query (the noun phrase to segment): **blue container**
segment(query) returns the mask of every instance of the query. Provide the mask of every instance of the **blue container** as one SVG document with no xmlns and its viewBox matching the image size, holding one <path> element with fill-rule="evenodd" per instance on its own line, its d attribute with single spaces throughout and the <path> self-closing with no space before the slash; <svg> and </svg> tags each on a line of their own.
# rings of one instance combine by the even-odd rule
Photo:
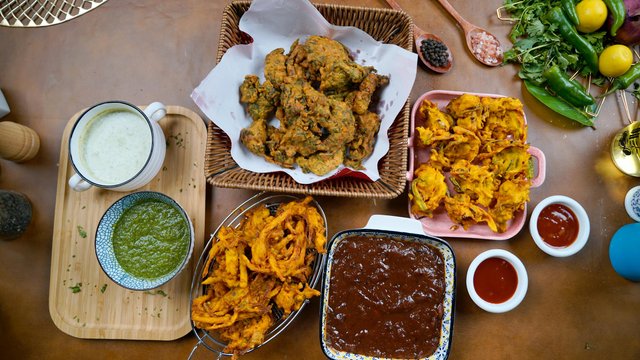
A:
<svg viewBox="0 0 640 360">
<path fill-rule="evenodd" d="M 609 250 L 609 255 L 612 266 L 617 273 L 626 279 L 637 282 L 640 281 L 640 223 L 626 224 L 618 230 L 611 239 Z"/>
</svg>

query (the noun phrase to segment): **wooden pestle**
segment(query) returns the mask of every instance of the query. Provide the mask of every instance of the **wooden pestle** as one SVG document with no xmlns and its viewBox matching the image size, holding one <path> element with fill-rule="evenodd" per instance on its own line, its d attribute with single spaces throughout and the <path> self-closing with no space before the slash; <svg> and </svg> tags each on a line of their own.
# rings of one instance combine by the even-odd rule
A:
<svg viewBox="0 0 640 360">
<path fill-rule="evenodd" d="M 32 159 L 38 152 L 40 145 L 40 140 L 38 134 L 32 129 L 23 125 L 8 121 L 2 121 L 0 124 L 0 157 L 16 162 L 22 162 Z"/>
</svg>

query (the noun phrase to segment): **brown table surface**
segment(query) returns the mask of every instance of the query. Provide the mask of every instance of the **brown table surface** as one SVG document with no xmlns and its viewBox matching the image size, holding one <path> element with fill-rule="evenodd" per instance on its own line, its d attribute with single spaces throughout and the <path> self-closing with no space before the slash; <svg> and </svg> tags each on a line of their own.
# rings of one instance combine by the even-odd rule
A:
<svg viewBox="0 0 640 360">
<path fill-rule="evenodd" d="M 57 166 L 61 136 L 68 119 L 80 109 L 107 99 L 124 99 L 141 105 L 157 100 L 198 110 L 188 95 L 214 66 L 224 1 L 186 1 L 112 0 L 98 9 L 62 25 L 35 29 L 0 28 L 0 86 L 13 112 L 2 120 L 14 121 L 35 129 L 41 138 L 41 151 L 35 159 L 20 165 L 0 159 L 0 188 L 24 192 L 34 204 L 34 218 L 27 232 L 16 240 L 0 242 L 0 350 L 3 359 L 104 359 L 127 358 L 186 359 L 197 339 L 191 334 L 170 342 L 77 339 L 58 330 L 50 318 L 48 303 Z M 623 197 L 627 190 L 640 182 L 617 171 L 610 160 L 608 150 L 613 134 L 625 124 L 619 101 L 610 96 L 594 129 L 579 127 L 543 107 L 524 90 L 513 65 L 489 69 L 470 59 L 461 30 L 435 1 L 398 0 L 418 26 L 440 35 L 449 45 L 455 55 L 454 69 L 446 75 L 436 75 L 420 68 L 411 95 L 413 100 L 427 90 L 443 89 L 502 94 L 522 98 L 529 123 L 529 142 L 544 151 L 547 157 L 547 177 L 542 187 L 531 190 L 529 212 L 544 197 L 561 193 L 574 198 L 585 207 L 591 220 L 591 234 L 585 249 L 570 258 L 552 258 L 537 248 L 525 227 L 518 235 L 507 241 L 449 239 L 456 253 L 458 285 L 451 359 L 526 359 L 541 358 L 640 359 L 640 285 L 623 279 L 613 271 L 607 254 L 611 237 L 620 226 L 632 222 L 624 210 Z M 529 273 L 529 289 L 525 299 L 515 310 L 502 314 L 489 314 L 473 304 L 465 288 L 466 269 L 477 254 L 492 248 L 507 249 L 521 258 Z M 319 343 L 319 301 L 315 298 L 290 328 L 272 342 L 243 358 L 250 359 L 324 359 Z M 363 226 L 371 214 L 407 215 L 407 192 L 392 200 L 376 200 L 322 197 L 318 199 L 328 215 L 329 236 L 339 231 Z M 498 20 L 495 13 L 502 0 L 450 1 L 470 21 L 493 31 L 508 48 L 507 34 L 511 26 Z M 225 215 L 253 192 L 233 189 L 208 188 L 206 232 L 212 231 Z M 358 6 L 387 7 L 382 0 L 350 0 L 342 3 Z M 200 348 L 194 358 L 214 358 L 211 354 Z"/>
</svg>

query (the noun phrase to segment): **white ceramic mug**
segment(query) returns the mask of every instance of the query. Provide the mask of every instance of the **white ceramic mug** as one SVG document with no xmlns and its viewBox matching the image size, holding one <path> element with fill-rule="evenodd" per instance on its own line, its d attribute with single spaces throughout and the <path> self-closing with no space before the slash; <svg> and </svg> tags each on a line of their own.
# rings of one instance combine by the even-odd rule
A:
<svg viewBox="0 0 640 360">
<path fill-rule="evenodd" d="M 142 187 L 151 181 L 162 167 L 166 151 L 166 140 L 158 121 L 166 115 L 166 108 L 162 103 L 154 102 L 143 110 L 131 104 L 121 101 L 108 101 L 96 105 L 88 109 L 78 118 L 71 132 L 69 143 L 69 154 L 72 165 L 76 173 L 69 180 L 68 184 L 74 191 L 85 191 L 93 186 L 116 191 L 130 191 Z"/>
</svg>

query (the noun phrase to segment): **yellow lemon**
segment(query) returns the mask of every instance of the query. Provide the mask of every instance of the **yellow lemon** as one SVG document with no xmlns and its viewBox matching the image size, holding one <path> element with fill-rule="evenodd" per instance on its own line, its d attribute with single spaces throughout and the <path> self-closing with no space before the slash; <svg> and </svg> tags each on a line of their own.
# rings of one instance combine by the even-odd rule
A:
<svg viewBox="0 0 640 360">
<path fill-rule="evenodd" d="M 580 32 L 589 33 L 596 31 L 605 23 L 607 16 L 607 8 L 605 3 L 601 0 L 583 0 L 576 5 L 576 10 L 579 20 L 577 28 Z"/>
<path fill-rule="evenodd" d="M 599 70 L 602 75 L 609 77 L 616 77 L 621 75 L 628 71 L 632 64 L 633 60 L 633 54 L 630 48 L 626 46 L 617 44 L 619 45 L 613 45 L 605 48 L 599 57 Z"/>
</svg>

